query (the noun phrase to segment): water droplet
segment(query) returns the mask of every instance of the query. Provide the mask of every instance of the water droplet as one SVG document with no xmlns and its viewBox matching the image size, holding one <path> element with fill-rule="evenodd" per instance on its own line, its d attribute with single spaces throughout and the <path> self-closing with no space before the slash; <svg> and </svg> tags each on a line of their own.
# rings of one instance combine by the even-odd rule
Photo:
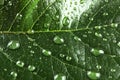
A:
<svg viewBox="0 0 120 80">
<path fill-rule="evenodd" d="M 105 53 L 104 52 L 103 50 L 93 49 L 95 48 L 91 49 L 91 51 L 93 55 L 98 56 Z"/>
<path fill-rule="evenodd" d="M 107 41 L 107 39 L 105 38 L 103 38 L 103 41 Z"/>
<path fill-rule="evenodd" d="M 117 23 L 113 23 L 112 22 L 111 27 L 113 27 L 117 28 L 118 26 L 118 24 Z"/>
<path fill-rule="evenodd" d="M 27 39 L 32 42 L 36 40 L 27 36 Z"/>
<path fill-rule="evenodd" d="M 62 21 L 63 25 L 65 26 L 69 25 L 70 21 L 68 17 L 64 17 Z"/>
<path fill-rule="evenodd" d="M 99 65 L 96 66 L 97 69 L 101 69 L 101 66 Z"/>
<path fill-rule="evenodd" d="M 20 61 L 17 61 L 16 64 L 18 67 L 23 67 L 24 66 L 24 62 Z"/>
<path fill-rule="evenodd" d="M 62 74 L 58 74 L 54 76 L 54 80 L 66 80 L 66 76 Z"/>
<path fill-rule="evenodd" d="M 29 71 L 34 71 L 36 69 L 35 66 L 31 65 L 29 65 L 28 68 Z"/>
<path fill-rule="evenodd" d="M 120 42 L 119 42 L 117 44 L 120 48 Z"/>
<path fill-rule="evenodd" d="M 39 45 L 35 42 L 34 41 L 33 46 L 37 46 Z"/>
<path fill-rule="evenodd" d="M 51 51 L 50 51 L 43 49 L 42 52 L 45 56 L 50 56 L 51 55 Z"/>
<path fill-rule="evenodd" d="M 3 47 L 0 46 L 0 52 L 3 52 Z"/>
<path fill-rule="evenodd" d="M 50 23 L 45 23 L 44 26 L 46 28 L 48 28 L 50 25 Z"/>
<path fill-rule="evenodd" d="M 115 72 L 117 70 L 115 69 L 111 69 L 111 72 Z"/>
<path fill-rule="evenodd" d="M 8 3 L 9 6 L 12 6 L 12 2 L 10 0 Z"/>
<path fill-rule="evenodd" d="M 30 53 L 34 54 L 35 52 L 32 50 L 30 50 Z"/>
<path fill-rule="evenodd" d="M 17 77 L 17 73 L 13 71 L 9 74 L 12 75 L 15 79 Z"/>
<path fill-rule="evenodd" d="M 64 43 L 64 39 L 59 37 L 60 36 L 55 36 L 53 40 L 56 44 L 60 44 Z"/>
<path fill-rule="evenodd" d="M 87 74 L 90 79 L 95 80 L 100 78 L 101 74 L 98 72 L 96 72 L 88 71 Z"/>
<path fill-rule="evenodd" d="M 17 49 L 21 46 L 20 45 L 19 41 L 11 40 L 13 41 L 10 41 L 7 45 L 8 48 L 11 49 Z"/>
<path fill-rule="evenodd" d="M 75 36 L 74 35 L 74 39 L 77 41 L 81 41 L 81 39 L 79 37 Z"/>
<path fill-rule="evenodd" d="M 34 34 L 35 33 L 33 29 L 32 31 L 31 29 L 26 32 L 29 34 Z"/>
<path fill-rule="evenodd" d="M 95 36 L 102 38 L 102 34 L 95 32 Z"/>
<path fill-rule="evenodd" d="M 90 22 L 91 21 L 95 20 L 93 18 L 89 18 Z"/>
<path fill-rule="evenodd" d="M 62 58 L 64 58 L 66 56 L 63 54 L 58 55 Z"/>
<path fill-rule="evenodd" d="M 59 18 L 59 15 L 56 15 L 52 18 L 55 20 L 59 20 L 60 16 Z"/>
<path fill-rule="evenodd" d="M 95 29 L 101 29 L 103 27 L 101 26 L 95 26 Z"/>
<path fill-rule="evenodd" d="M 67 61 L 71 61 L 72 57 L 68 56 L 66 56 L 66 59 Z"/>
<path fill-rule="evenodd" d="M 103 16 L 107 16 L 109 14 L 105 12 L 104 11 Z"/>
</svg>

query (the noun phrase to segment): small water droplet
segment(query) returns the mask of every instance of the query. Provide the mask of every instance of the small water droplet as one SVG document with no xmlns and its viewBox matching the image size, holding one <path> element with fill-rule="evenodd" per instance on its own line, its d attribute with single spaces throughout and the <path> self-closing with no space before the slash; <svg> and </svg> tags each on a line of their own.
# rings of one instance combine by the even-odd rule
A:
<svg viewBox="0 0 120 80">
<path fill-rule="evenodd" d="M 79 37 L 75 36 L 74 35 L 74 39 L 77 41 L 81 41 L 81 39 Z"/>
<path fill-rule="evenodd" d="M 68 17 L 64 17 L 62 21 L 62 24 L 65 26 L 69 25 L 70 21 Z"/>
<path fill-rule="evenodd" d="M 96 66 L 97 69 L 101 69 L 101 66 L 99 65 Z"/>
<path fill-rule="evenodd" d="M 117 23 L 113 23 L 112 22 L 111 27 L 113 27 L 117 28 L 118 26 L 118 24 Z"/>
<path fill-rule="evenodd" d="M 28 34 L 34 34 L 35 32 L 35 31 L 30 29 L 30 30 L 27 31 Z"/>
<path fill-rule="evenodd" d="M 35 39 L 28 37 L 27 38 L 28 40 L 32 42 L 36 40 Z"/>
<path fill-rule="evenodd" d="M 48 28 L 50 25 L 50 23 L 45 23 L 44 26 L 46 28 Z"/>
<path fill-rule="evenodd" d="M 102 38 L 102 34 L 95 32 L 95 36 Z"/>
<path fill-rule="evenodd" d="M 58 55 L 62 58 L 64 58 L 66 56 L 63 54 Z"/>
<path fill-rule="evenodd" d="M 72 59 L 72 57 L 68 56 L 66 56 L 66 60 L 68 61 L 71 61 Z"/>
<path fill-rule="evenodd" d="M 13 41 L 10 41 L 7 45 L 8 48 L 11 49 L 17 49 L 21 46 L 20 45 L 19 41 L 11 40 Z"/>
<path fill-rule="evenodd" d="M 58 74 L 54 76 L 54 80 L 66 80 L 66 76 L 62 74 Z"/>
<path fill-rule="evenodd" d="M 50 51 L 43 49 L 42 52 L 45 56 L 50 56 L 51 55 L 51 51 Z"/>
<path fill-rule="evenodd" d="M 23 67 L 24 66 L 24 62 L 20 61 L 17 61 L 16 64 L 18 67 Z"/>
<path fill-rule="evenodd" d="M 35 52 L 32 50 L 30 50 L 30 53 L 34 54 Z"/>
<path fill-rule="evenodd" d="M 55 20 L 59 20 L 60 16 L 58 15 L 56 15 L 52 18 Z"/>
<path fill-rule="evenodd" d="M 103 50 L 93 49 L 95 48 L 91 49 L 91 51 L 93 55 L 98 56 L 105 53 L 104 52 Z"/>
<path fill-rule="evenodd" d="M 101 74 L 98 72 L 88 71 L 87 74 L 90 79 L 95 80 L 100 78 Z"/>
<path fill-rule="evenodd" d="M 9 6 L 12 6 L 12 2 L 10 0 L 8 3 Z"/>
<path fill-rule="evenodd" d="M 33 46 L 37 46 L 39 45 L 35 42 L 34 41 Z"/>
<path fill-rule="evenodd" d="M 17 77 L 17 73 L 13 71 L 9 74 L 12 75 L 15 79 Z"/>
<path fill-rule="evenodd" d="M 120 42 L 119 42 L 117 44 L 120 48 Z"/>
<path fill-rule="evenodd" d="M 36 69 L 35 66 L 31 65 L 29 65 L 28 68 L 29 71 L 34 71 Z"/>
<path fill-rule="evenodd" d="M 107 41 L 107 39 L 105 38 L 103 38 L 103 41 Z"/>
<path fill-rule="evenodd" d="M 95 29 L 101 29 L 103 27 L 101 26 L 95 26 Z"/>
<path fill-rule="evenodd" d="M 109 14 L 105 12 L 104 11 L 103 16 L 107 16 Z"/>
<path fill-rule="evenodd" d="M 115 72 L 117 70 L 115 69 L 111 69 L 111 72 Z"/>
<path fill-rule="evenodd" d="M 0 52 L 3 52 L 3 47 L 0 46 Z"/>
<path fill-rule="evenodd" d="M 56 44 L 60 44 L 64 43 L 64 39 L 59 37 L 60 36 L 55 36 L 53 40 Z"/>
</svg>

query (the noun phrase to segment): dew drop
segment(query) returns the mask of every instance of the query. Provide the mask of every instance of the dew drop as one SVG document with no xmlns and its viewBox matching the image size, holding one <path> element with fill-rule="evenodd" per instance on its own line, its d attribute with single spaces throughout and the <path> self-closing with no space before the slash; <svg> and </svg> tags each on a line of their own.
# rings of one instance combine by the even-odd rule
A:
<svg viewBox="0 0 120 80">
<path fill-rule="evenodd" d="M 116 71 L 116 69 L 112 69 L 109 71 L 114 72 Z"/>
<path fill-rule="evenodd" d="M 113 23 L 112 22 L 111 27 L 115 28 L 113 27 L 117 28 L 118 26 L 118 24 L 117 23 Z"/>
<path fill-rule="evenodd" d="M 101 29 L 103 27 L 101 26 L 95 26 L 95 29 Z"/>
<path fill-rule="evenodd" d="M 99 65 L 96 66 L 97 69 L 101 69 L 101 66 Z"/>
<path fill-rule="evenodd" d="M 30 29 L 30 30 L 27 31 L 28 34 L 34 34 L 35 32 L 35 31 Z"/>
<path fill-rule="evenodd" d="M 103 16 L 107 16 L 109 14 L 105 12 L 104 11 Z"/>
<path fill-rule="evenodd" d="M 12 6 L 12 2 L 10 0 L 8 3 L 9 6 Z"/>
<path fill-rule="evenodd" d="M 0 46 L 0 52 L 3 52 L 3 47 Z"/>
<path fill-rule="evenodd" d="M 96 72 L 88 71 L 87 74 L 88 77 L 93 80 L 99 79 L 101 75 L 99 72 Z"/>
<path fill-rule="evenodd" d="M 51 55 L 51 51 L 50 51 L 43 49 L 42 52 L 45 56 L 50 56 Z"/>
<path fill-rule="evenodd" d="M 100 37 L 101 39 L 102 35 L 102 34 L 95 32 L 95 36 Z"/>
<path fill-rule="evenodd" d="M 39 45 L 35 42 L 34 41 L 33 46 L 37 46 Z"/>
<path fill-rule="evenodd" d="M 98 56 L 105 53 L 104 52 L 103 50 L 93 49 L 95 48 L 91 49 L 91 51 L 93 55 Z"/>
<path fill-rule="evenodd" d="M 35 39 L 28 37 L 27 38 L 28 40 L 32 42 L 36 40 Z"/>
<path fill-rule="evenodd" d="M 69 25 L 70 20 L 69 19 L 68 17 L 64 17 L 62 21 L 62 24 L 65 26 Z"/>
<path fill-rule="evenodd" d="M 60 44 L 64 43 L 64 39 L 59 37 L 60 36 L 55 36 L 53 40 L 56 44 Z"/>
<path fill-rule="evenodd" d="M 18 67 L 23 67 L 24 66 L 24 62 L 20 61 L 17 61 L 16 64 Z"/>
<path fill-rule="evenodd" d="M 50 25 L 50 23 L 45 23 L 44 26 L 46 28 L 48 28 Z"/>
<path fill-rule="evenodd" d="M 62 58 L 64 58 L 66 56 L 63 54 L 58 55 Z"/>
<path fill-rule="evenodd" d="M 58 74 L 54 76 L 54 80 L 66 80 L 66 76 L 62 74 Z"/>
<path fill-rule="evenodd" d="M 66 56 L 66 60 L 68 61 L 71 61 L 72 59 L 72 57 L 68 56 Z"/>
<path fill-rule="evenodd" d="M 117 44 L 120 48 L 120 42 L 119 42 Z"/>
<path fill-rule="evenodd" d="M 34 54 L 35 52 L 32 50 L 30 50 L 30 53 Z"/>
<path fill-rule="evenodd" d="M 17 77 L 17 73 L 13 71 L 9 74 L 15 78 Z"/>
<path fill-rule="evenodd" d="M 60 16 L 59 18 L 59 15 L 56 15 L 52 18 L 55 20 L 59 20 Z"/>
<path fill-rule="evenodd" d="M 74 35 L 74 39 L 77 41 L 81 41 L 81 39 L 79 37 L 75 36 Z"/>
<path fill-rule="evenodd" d="M 11 40 L 13 41 L 10 41 L 7 45 L 7 47 L 10 49 L 14 49 L 12 50 L 17 49 L 21 46 L 20 45 L 19 41 Z"/>
<path fill-rule="evenodd" d="M 29 65 L 28 68 L 29 71 L 34 71 L 36 69 L 35 66 L 31 65 Z"/>
</svg>

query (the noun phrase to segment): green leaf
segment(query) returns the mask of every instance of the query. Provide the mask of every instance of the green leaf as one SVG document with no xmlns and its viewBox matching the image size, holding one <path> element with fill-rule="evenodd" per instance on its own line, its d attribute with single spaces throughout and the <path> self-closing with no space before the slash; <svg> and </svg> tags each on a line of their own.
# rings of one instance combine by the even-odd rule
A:
<svg viewBox="0 0 120 80">
<path fill-rule="evenodd" d="M 120 78 L 120 0 L 16 0 L 0 0 L 0 73 L 0 80 L 119 80 Z"/>
</svg>

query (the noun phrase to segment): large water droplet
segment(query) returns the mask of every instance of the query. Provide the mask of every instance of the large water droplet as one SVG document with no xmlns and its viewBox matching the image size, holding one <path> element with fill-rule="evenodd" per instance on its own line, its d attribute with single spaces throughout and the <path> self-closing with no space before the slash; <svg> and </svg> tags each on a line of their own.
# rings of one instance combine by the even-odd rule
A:
<svg viewBox="0 0 120 80">
<path fill-rule="evenodd" d="M 95 80 L 100 78 L 101 74 L 98 72 L 88 71 L 87 74 L 90 79 Z"/>
<path fill-rule="evenodd" d="M 71 61 L 72 57 L 68 56 L 66 56 L 66 59 L 67 61 Z"/>
<path fill-rule="evenodd" d="M 69 25 L 70 21 L 68 17 L 64 17 L 62 21 L 62 24 L 65 26 Z"/>
<path fill-rule="evenodd" d="M 24 66 L 24 62 L 20 61 L 17 61 L 16 64 L 18 67 L 23 67 Z"/>
<path fill-rule="evenodd" d="M 36 69 L 35 66 L 31 65 L 29 65 L 28 68 L 29 71 L 34 71 Z"/>
<path fill-rule="evenodd" d="M 51 51 L 50 51 L 43 49 L 42 52 L 45 56 L 50 56 L 51 55 Z"/>
<path fill-rule="evenodd" d="M 105 53 L 104 52 L 103 50 L 93 49 L 95 48 L 91 49 L 91 51 L 93 55 L 98 56 Z"/>
<path fill-rule="evenodd" d="M 60 36 L 55 36 L 53 40 L 56 44 L 60 44 L 64 43 L 64 39 L 59 37 Z"/>
<path fill-rule="evenodd" d="M 9 74 L 12 75 L 15 79 L 17 77 L 17 73 L 13 71 Z"/>
<path fill-rule="evenodd" d="M 17 49 L 21 46 L 20 45 L 19 41 L 11 40 L 13 41 L 10 41 L 7 45 L 8 48 L 11 49 Z"/>
<path fill-rule="evenodd" d="M 66 80 L 66 76 L 62 74 L 58 74 L 54 76 L 54 80 Z"/>
</svg>

